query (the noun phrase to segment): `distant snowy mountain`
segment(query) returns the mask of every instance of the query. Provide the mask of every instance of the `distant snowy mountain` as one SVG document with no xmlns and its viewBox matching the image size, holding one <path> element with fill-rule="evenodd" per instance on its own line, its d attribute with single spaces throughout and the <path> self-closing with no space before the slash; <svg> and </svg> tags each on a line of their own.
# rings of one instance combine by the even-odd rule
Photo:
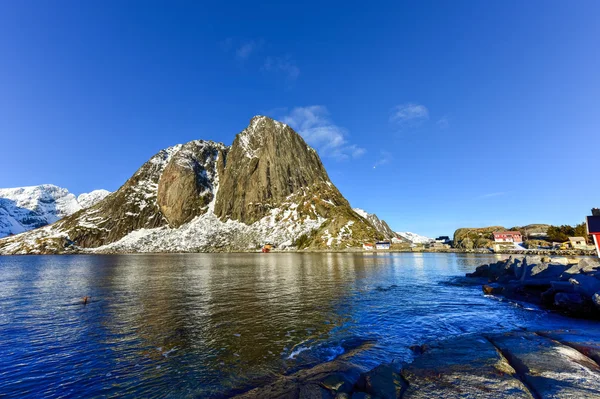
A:
<svg viewBox="0 0 600 399">
<path fill-rule="evenodd" d="M 102 189 L 94 190 L 89 193 L 85 193 L 81 194 L 77 197 L 77 201 L 82 209 L 88 208 L 94 205 L 99 202 L 112 192 Z"/>
<path fill-rule="evenodd" d="M 0 238 L 13 234 L 17 234 L 53 223 L 80 210 L 91 206 L 99 201 L 109 193 L 105 190 L 97 190 L 90 193 L 80 195 L 82 202 L 66 189 L 50 184 L 15 188 L 0 189 Z"/>
<path fill-rule="evenodd" d="M 404 238 L 412 243 L 417 244 L 424 244 L 434 240 L 431 238 L 427 237 L 417 234 L 409 232 L 396 232 L 396 234 L 403 238 Z"/>
</svg>

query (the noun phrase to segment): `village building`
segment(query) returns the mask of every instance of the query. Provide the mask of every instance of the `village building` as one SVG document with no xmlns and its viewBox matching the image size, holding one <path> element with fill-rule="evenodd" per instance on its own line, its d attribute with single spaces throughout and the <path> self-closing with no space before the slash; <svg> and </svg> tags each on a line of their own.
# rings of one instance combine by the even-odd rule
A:
<svg viewBox="0 0 600 399">
<path fill-rule="evenodd" d="M 503 232 L 494 232 L 493 235 L 495 243 L 511 242 L 515 243 L 519 243 L 523 242 L 521 233 L 517 231 L 507 231 Z"/>
<path fill-rule="evenodd" d="M 389 250 L 391 247 L 391 243 L 388 241 L 380 241 L 375 244 L 377 250 Z"/>
<path fill-rule="evenodd" d="M 450 244 L 451 240 L 450 240 L 449 236 L 439 236 L 441 237 L 437 237 L 435 240 L 436 243 L 446 244 Z"/>
<path fill-rule="evenodd" d="M 586 241 L 584 237 L 569 237 L 569 243 L 572 249 L 581 249 L 585 250 L 589 248 Z"/>
<path fill-rule="evenodd" d="M 375 248 L 374 244 L 370 243 L 363 243 L 363 249 L 369 251 L 373 251 Z"/>
</svg>

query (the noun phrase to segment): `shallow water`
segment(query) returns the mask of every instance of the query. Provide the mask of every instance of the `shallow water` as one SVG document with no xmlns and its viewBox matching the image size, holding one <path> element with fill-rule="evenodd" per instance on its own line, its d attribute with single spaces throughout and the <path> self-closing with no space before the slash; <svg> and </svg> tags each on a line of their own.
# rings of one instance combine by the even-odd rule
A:
<svg viewBox="0 0 600 399">
<path fill-rule="evenodd" d="M 502 331 L 517 328 L 553 328 L 577 326 L 577 322 L 527 306 L 520 306 L 482 295 L 480 287 L 451 284 L 452 278 L 473 270 L 478 265 L 499 259 L 492 255 L 458 254 L 272 254 L 222 254 L 0 257 L 0 397 L 222 397 L 305 367 L 332 359 L 362 342 L 373 342 L 372 348 L 357 355 L 353 360 L 368 367 L 395 359 L 406 361 L 411 359 L 410 345 L 472 332 Z M 91 302 L 84 306 L 80 299 L 91 295 Z"/>
</svg>

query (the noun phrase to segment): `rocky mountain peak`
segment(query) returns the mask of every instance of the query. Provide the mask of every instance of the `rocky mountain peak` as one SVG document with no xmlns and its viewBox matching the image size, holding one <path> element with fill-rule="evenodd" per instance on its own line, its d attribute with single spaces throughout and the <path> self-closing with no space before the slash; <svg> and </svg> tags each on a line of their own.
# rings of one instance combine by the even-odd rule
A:
<svg viewBox="0 0 600 399">
<path fill-rule="evenodd" d="M 215 209 L 216 215 L 223 219 L 229 218 L 247 223 L 251 223 L 265 216 L 268 211 L 287 197 L 314 184 L 329 182 L 329 178 L 316 152 L 307 145 L 303 138 L 287 125 L 264 116 L 255 116 L 250 122 L 249 126 L 237 135 L 228 154 L 225 169 L 221 181 Z"/>
</svg>

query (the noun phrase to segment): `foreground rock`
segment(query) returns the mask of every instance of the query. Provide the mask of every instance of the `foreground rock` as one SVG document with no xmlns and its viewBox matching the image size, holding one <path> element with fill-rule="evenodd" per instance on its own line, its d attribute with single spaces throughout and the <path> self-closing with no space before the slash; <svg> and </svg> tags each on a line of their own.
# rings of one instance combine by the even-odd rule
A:
<svg viewBox="0 0 600 399">
<path fill-rule="evenodd" d="M 249 391 L 237 398 L 315 398 L 428 399 L 432 398 L 459 399 L 485 399 L 510 398 L 539 399 L 570 398 L 584 399 L 600 398 L 600 368 L 598 364 L 600 349 L 600 330 L 587 333 L 574 331 L 512 332 L 501 334 L 470 335 L 437 342 L 419 347 L 422 351 L 411 364 L 392 363 L 379 366 L 369 371 L 363 371 L 351 362 L 351 354 L 308 370 L 282 377 L 270 385 Z"/>
<path fill-rule="evenodd" d="M 528 389 L 519 379 L 514 369 L 507 361 L 485 337 L 477 336 L 452 340 L 435 345 L 402 370 L 402 375 L 409 386 L 402 398 L 440 398 L 533 398 Z"/>
<path fill-rule="evenodd" d="M 467 277 L 486 279 L 488 283 L 481 286 L 486 295 L 502 295 L 509 298 L 531 302 L 560 311 L 571 316 L 596 319 L 600 319 L 600 260 L 593 258 L 576 258 L 536 256 L 512 257 L 492 264 L 479 266 L 473 273 L 467 274 Z"/>
<path fill-rule="evenodd" d="M 591 358 L 571 347 L 533 333 L 519 332 L 493 336 L 489 338 L 500 351 L 515 368 L 519 376 L 538 398 L 595 398 L 600 397 L 600 367 Z"/>
<path fill-rule="evenodd" d="M 299 371 L 293 374 L 281 377 L 266 386 L 258 387 L 235 397 L 241 399 L 284 398 L 322 398 L 351 397 L 355 385 L 366 370 L 352 363 L 351 358 L 357 353 L 371 346 L 367 343 L 347 352 L 333 361 L 321 364 L 309 369 Z"/>
</svg>

